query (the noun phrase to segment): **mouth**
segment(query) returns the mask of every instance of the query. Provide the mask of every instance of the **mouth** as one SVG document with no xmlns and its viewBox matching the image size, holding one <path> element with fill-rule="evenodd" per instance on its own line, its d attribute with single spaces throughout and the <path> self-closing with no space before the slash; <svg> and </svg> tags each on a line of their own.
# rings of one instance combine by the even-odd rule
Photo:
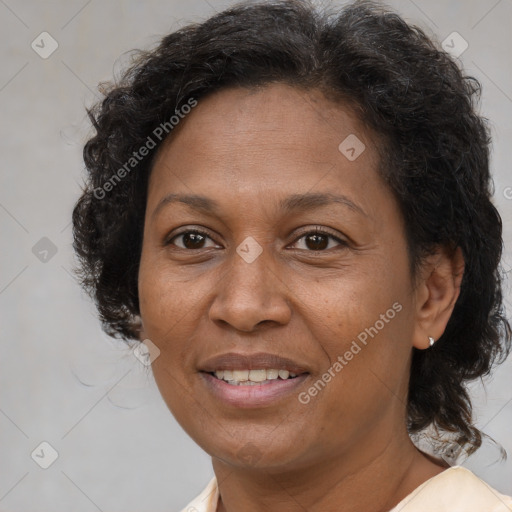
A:
<svg viewBox="0 0 512 512">
<path fill-rule="evenodd" d="M 202 381 L 210 395 L 223 406 L 234 407 L 238 409 L 255 409 L 280 405 L 291 399 L 297 402 L 297 398 L 301 388 L 310 375 L 308 372 L 296 374 L 277 369 L 277 378 L 267 378 L 274 377 L 276 370 L 225 370 L 214 372 L 199 372 Z M 249 377 L 263 380 L 257 381 L 249 380 Z M 279 374 L 281 371 L 282 378 Z"/>
<path fill-rule="evenodd" d="M 271 406 L 293 397 L 299 388 L 311 374 L 309 368 L 291 359 L 272 354 L 259 352 L 251 354 L 243 353 L 227 353 L 208 359 L 199 366 L 199 375 L 209 394 L 222 405 L 240 408 L 258 408 Z"/>
</svg>

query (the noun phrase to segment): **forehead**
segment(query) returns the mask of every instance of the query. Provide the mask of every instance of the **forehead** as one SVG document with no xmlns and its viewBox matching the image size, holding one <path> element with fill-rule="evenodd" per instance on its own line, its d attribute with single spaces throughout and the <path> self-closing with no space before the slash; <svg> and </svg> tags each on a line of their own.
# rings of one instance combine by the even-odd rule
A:
<svg viewBox="0 0 512 512">
<path fill-rule="evenodd" d="M 255 89 L 234 88 L 221 90 L 199 100 L 198 104 L 174 130 L 161 147 L 154 164 L 150 181 L 150 202 L 165 192 L 191 193 L 199 190 L 215 195 L 234 193 L 251 201 L 257 197 L 259 202 L 298 193 L 315 192 L 330 192 L 341 186 L 344 192 L 355 194 L 376 184 L 378 163 L 377 140 L 374 134 L 367 130 L 350 107 L 327 99 L 321 91 L 299 89 L 283 84 L 273 84 Z"/>
<path fill-rule="evenodd" d="M 244 153 L 262 144 L 282 148 L 282 144 L 285 140 L 290 144 L 299 144 L 303 148 L 319 154 L 323 149 L 319 139 L 323 139 L 325 143 L 335 147 L 350 134 L 359 134 L 361 138 L 369 136 L 369 131 L 365 128 L 351 105 L 328 99 L 320 90 L 298 88 L 282 83 L 273 83 L 261 87 L 245 88 L 238 87 L 222 89 L 200 99 L 197 106 L 172 132 L 165 142 L 162 150 L 168 149 L 177 138 L 181 144 L 190 137 L 200 137 L 196 149 L 200 154 L 204 149 L 211 153 L 231 148 L 236 151 L 239 143 L 243 143 Z"/>
</svg>

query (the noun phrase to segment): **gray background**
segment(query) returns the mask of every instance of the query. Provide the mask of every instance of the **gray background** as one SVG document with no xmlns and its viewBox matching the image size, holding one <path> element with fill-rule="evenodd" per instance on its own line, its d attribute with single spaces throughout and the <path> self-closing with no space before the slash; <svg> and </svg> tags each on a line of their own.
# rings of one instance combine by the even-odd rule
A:
<svg viewBox="0 0 512 512">
<path fill-rule="evenodd" d="M 198 21 L 232 3 L 212 0 L 70 1 L 0 0 L 0 54 L 1 162 L 0 219 L 2 248 L 0 259 L 1 358 L 0 365 L 0 511 L 169 511 L 177 511 L 202 489 L 213 474 L 208 456 L 188 438 L 170 415 L 152 379 L 123 343 L 112 340 L 101 332 L 93 306 L 79 288 L 70 271 L 72 265 L 70 213 L 79 191 L 83 168 L 81 146 L 90 132 L 84 108 L 98 98 L 97 83 L 108 80 L 124 60 L 117 59 L 129 49 L 152 46 L 160 37 L 187 22 Z M 460 58 L 467 72 L 479 78 L 485 87 L 481 110 L 492 121 L 494 142 L 492 165 L 496 184 L 495 200 L 505 221 L 506 268 L 509 269 L 512 227 L 512 176 L 510 170 L 512 139 L 512 68 L 510 59 L 512 0 L 454 1 L 397 0 L 387 3 L 441 41 L 457 30 L 470 45 Z M 512 454 L 512 364 L 510 360 L 497 371 L 484 390 L 478 382 L 474 387 L 477 424 Z M 499 451 L 488 442 L 477 457 L 465 464 L 503 493 L 512 494 L 512 461 L 493 464 Z M 60 455 L 48 469 L 41 469 L 30 456 L 43 440 L 51 444 Z M 48 31 L 60 46 L 48 59 L 42 59 L 30 46 L 43 31 Z"/>
</svg>

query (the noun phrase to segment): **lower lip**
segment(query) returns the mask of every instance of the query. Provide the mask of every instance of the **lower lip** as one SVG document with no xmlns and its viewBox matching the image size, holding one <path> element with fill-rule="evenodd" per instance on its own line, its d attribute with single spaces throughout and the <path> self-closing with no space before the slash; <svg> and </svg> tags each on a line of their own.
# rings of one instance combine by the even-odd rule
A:
<svg viewBox="0 0 512 512">
<path fill-rule="evenodd" d="M 200 372 L 201 377 L 209 389 L 218 399 L 230 405 L 241 408 L 247 408 L 264 407 L 273 404 L 284 397 L 293 393 L 297 393 L 297 390 L 307 378 L 308 374 L 302 374 L 292 379 L 276 379 L 267 384 L 255 385 L 232 385 L 205 372 Z"/>
</svg>

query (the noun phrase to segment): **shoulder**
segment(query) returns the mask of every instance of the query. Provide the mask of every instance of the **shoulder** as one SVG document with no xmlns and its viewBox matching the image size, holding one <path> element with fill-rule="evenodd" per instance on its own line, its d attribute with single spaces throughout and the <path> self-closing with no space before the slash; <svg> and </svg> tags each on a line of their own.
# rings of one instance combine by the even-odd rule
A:
<svg viewBox="0 0 512 512">
<path fill-rule="evenodd" d="M 217 482 L 215 477 L 213 477 L 202 492 L 184 508 L 179 512 L 216 512 L 218 499 L 219 496 Z"/>
<path fill-rule="evenodd" d="M 430 512 L 434 509 L 438 512 L 512 512 L 512 498 L 500 493 L 469 470 L 460 466 L 454 466 L 433 477 L 422 484 L 396 506 L 391 512 Z"/>
<path fill-rule="evenodd" d="M 512 497 L 500 493 L 469 470 L 460 466 L 454 466 L 433 477 L 422 484 L 389 512 L 435 512 L 512 512 Z M 184 508 L 179 512 L 216 512 L 219 494 L 216 478 L 213 477 L 202 492 Z"/>
</svg>

